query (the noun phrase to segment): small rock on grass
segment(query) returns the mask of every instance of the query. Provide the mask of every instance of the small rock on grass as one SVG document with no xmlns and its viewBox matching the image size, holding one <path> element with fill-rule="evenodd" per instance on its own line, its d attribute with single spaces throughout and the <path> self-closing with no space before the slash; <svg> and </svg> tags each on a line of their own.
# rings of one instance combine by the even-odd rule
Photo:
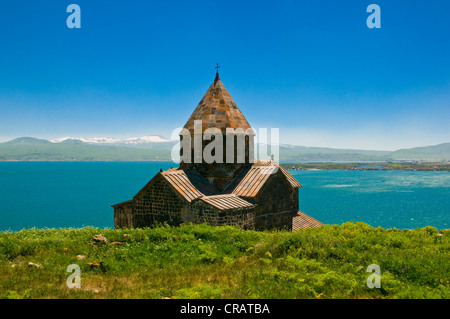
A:
<svg viewBox="0 0 450 319">
<path fill-rule="evenodd" d="M 29 262 L 28 265 L 30 267 L 34 267 L 38 269 L 42 268 L 42 266 L 38 264 L 31 262 Z"/>
<path fill-rule="evenodd" d="M 112 242 L 111 245 L 121 245 L 124 243 L 122 242 Z"/>
<path fill-rule="evenodd" d="M 106 267 L 105 269 L 104 262 L 102 261 L 99 262 L 87 263 L 88 267 L 89 265 L 91 269 L 93 269 L 97 268 L 101 270 L 102 272 L 106 272 Z"/>
<path fill-rule="evenodd" d="M 91 241 L 91 243 L 103 243 L 107 244 L 108 242 L 108 240 L 103 235 L 99 234 L 98 235 L 94 235 Z"/>
</svg>

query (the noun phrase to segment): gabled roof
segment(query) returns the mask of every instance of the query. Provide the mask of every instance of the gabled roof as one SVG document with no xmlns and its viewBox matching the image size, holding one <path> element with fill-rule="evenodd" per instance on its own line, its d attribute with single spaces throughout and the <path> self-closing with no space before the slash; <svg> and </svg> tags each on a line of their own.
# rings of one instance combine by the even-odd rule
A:
<svg viewBox="0 0 450 319">
<path fill-rule="evenodd" d="M 202 120 L 202 130 L 205 131 L 206 129 L 216 127 L 226 134 L 226 128 L 241 128 L 245 131 L 251 127 L 240 110 L 235 103 L 221 81 L 218 74 L 217 75 L 214 81 L 188 120 L 184 127 L 192 132 L 194 129 L 194 120 Z"/>
<path fill-rule="evenodd" d="M 233 194 L 224 194 L 220 195 L 206 196 L 199 199 L 221 210 L 230 210 L 247 208 L 254 207 L 255 205 Z"/>
<path fill-rule="evenodd" d="M 169 170 L 160 173 L 173 187 L 180 194 L 189 202 L 204 195 L 190 182 L 183 170 Z"/>
<path fill-rule="evenodd" d="M 170 169 L 159 174 L 183 197 L 189 202 L 191 202 L 197 199 L 201 200 L 221 210 L 227 210 L 247 208 L 255 206 L 253 204 L 233 194 L 221 194 L 210 184 L 195 170 Z"/>
<path fill-rule="evenodd" d="M 218 192 L 213 185 L 209 184 L 197 171 L 193 170 L 171 169 L 166 171 L 160 172 L 161 176 L 169 182 L 177 192 L 185 198 L 189 202 L 200 197 L 204 197 L 206 192 L 206 194 L 217 194 Z"/>
<path fill-rule="evenodd" d="M 130 200 L 123 202 L 112 205 L 111 206 L 115 208 L 121 206 L 129 205 L 133 203 L 133 199 L 131 200 Z"/>
<path fill-rule="evenodd" d="M 295 217 L 293 217 L 293 221 L 292 230 L 297 230 L 309 228 L 314 228 L 319 227 L 324 225 L 324 224 L 311 217 L 300 211 L 299 211 Z"/>
<path fill-rule="evenodd" d="M 251 167 L 239 183 L 233 190 L 232 193 L 238 196 L 247 197 L 252 197 L 256 196 L 263 186 L 267 181 L 272 174 L 276 174 L 278 170 L 285 176 L 287 181 L 292 188 L 298 188 L 303 186 L 291 175 L 276 162 L 271 161 L 267 161 L 257 160 Z"/>
<path fill-rule="evenodd" d="M 254 206 L 252 203 L 240 197 L 254 198 L 273 174 L 279 174 L 285 177 L 286 183 L 292 188 L 298 188 L 303 186 L 298 181 L 277 163 L 273 161 L 266 161 L 258 160 L 249 168 L 247 168 L 237 176 L 223 192 L 221 192 L 205 179 L 197 170 L 193 169 L 184 170 L 179 168 L 172 168 L 168 170 L 159 172 L 155 177 L 134 196 L 134 200 L 156 181 L 162 178 L 172 187 L 179 196 L 185 199 L 189 203 L 197 199 L 200 199 L 209 204 L 222 210 L 236 209 Z M 112 206 L 117 206 L 132 203 L 129 200 L 128 202 L 120 203 Z"/>
<path fill-rule="evenodd" d="M 278 165 L 278 166 L 282 173 L 287 179 L 290 184 L 293 188 L 298 188 L 303 186 L 289 173 L 280 165 Z"/>
</svg>

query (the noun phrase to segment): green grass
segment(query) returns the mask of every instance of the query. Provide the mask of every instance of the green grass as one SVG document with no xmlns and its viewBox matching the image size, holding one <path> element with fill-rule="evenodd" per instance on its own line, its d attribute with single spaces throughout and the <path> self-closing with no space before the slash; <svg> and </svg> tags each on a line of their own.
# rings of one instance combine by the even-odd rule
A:
<svg viewBox="0 0 450 319">
<path fill-rule="evenodd" d="M 450 298 L 450 246 L 449 233 L 430 227 L 413 230 L 404 230 L 373 228 L 363 223 L 346 223 L 340 226 L 332 225 L 294 232 L 286 231 L 260 232 L 243 230 L 232 226 L 214 227 L 207 225 L 183 225 L 179 227 L 159 227 L 151 229 L 123 229 L 119 230 L 90 228 L 74 229 L 33 229 L 16 232 L 0 232 L 0 298 L 289 298 Z M 65 271 L 70 264 L 78 264 L 81 268 L 81 288 L 67 289 L 66 280 L 70 274 Z M 381 269 L 381 288 L 367 288 L 366 281 L 370 273 L 365 271 L 370 264 L 378 264 Z M 91 238 L 97 234 L 102 234 L 109 240 L 108 244 L 91 244 Z M 101 261 L 104 266 L 93 268 L 87 264 Z M 41 265 L 41 268 L 29 267 L 29 262 Z M 86 259 L 78 260 L 76 255 L 85 255 Z M 120 245 L 110 244 L 115 241 L 124 243 Z"/>
</svg>

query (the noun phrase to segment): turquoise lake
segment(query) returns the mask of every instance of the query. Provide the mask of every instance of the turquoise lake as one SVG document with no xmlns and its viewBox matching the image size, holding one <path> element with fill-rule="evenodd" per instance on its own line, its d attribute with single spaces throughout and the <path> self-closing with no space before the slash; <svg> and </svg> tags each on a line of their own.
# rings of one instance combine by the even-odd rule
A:
<svg viewBox="0 0 450 319">
<path fill-rule="evenodd" d="M 26 228 L 51 228 L 92 226 L 101 228 L 113 227 L 113 204 L 131 199 L 159 170 L 178 166 L 171 162 L 0 162 L 0 230 L 17 231 Z M 341 224 L 348 221 L 362 221 L 376 227 L 391 228 L 395 227 L 400 229 L 423 227 L 430 225 L 441 229 L 450 228 L 450 172 L 390 171 L 289 171 L 303 186 L 299 191 L 300 210 L 326 224 Z"/>
</svg>

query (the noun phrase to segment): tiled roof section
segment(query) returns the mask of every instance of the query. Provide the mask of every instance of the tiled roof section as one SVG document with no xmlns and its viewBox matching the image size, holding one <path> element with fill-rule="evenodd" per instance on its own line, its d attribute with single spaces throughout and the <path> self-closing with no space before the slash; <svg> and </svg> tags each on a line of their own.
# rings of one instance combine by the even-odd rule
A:
<svg viewBox="0 0 450 319">
<path fill-rule="evenodd" d="M 185 125 L 184 128 L 189 129 L 192 133 L 194 129 L 194 120 L 202 120 L 202 130 L 204 131 L 209 128 L 219 128 L 224 133 L 226 133 L 226 128 L 241 128 L 244 130 L 251 128 L 244 116 L 233 100 L 221 81 L 218 75 L 198 105 Z"/>
<path fill-rule="evenodd" d="M 164 171 L 160 173 L 175 189 L 177 191 L 189 202 L 204 195 L 191 183 L 191 182 L 183 170 L 176 170 L 171 169 L 171 170 Z"/>
<path fill-rule="evenodd" d="M 178 192 L 189 202 L 197 198 L 207 195 L 219 194 L 216 188 L 205 180 L 197 171 L 193 170 L 185 170 L 173 168 L 166 171 L 160 173 L 174 188 Z"/>
<path fill-rule="evenodd" d="M 240 182 L 234 189 L 232 193 L 238 196 L 247 197 L 252 197 L 256 196 L 262 187 L 266 182 L 269 178 L 271 174 L 276 173 L 278 168 L 286 178 L 290 185 L 294 188 L 302 187 L 300 183 L 291 175 L 276 162 L 270 161 L 257 160 L 247 172 Z"/>
<path fill-rule="evenodd" d="M 294 231 L 297 230 L 309 228 L 314 228 L 319 227 L 324 225 L 324 224 L 311 217 L 300 211 L 299 211 L 295 217 L 293 217 L 293 223 L 292 228 Z"/>
<path fill-rule="evenodd" d="M 269 166 L 273 165 L 274 162 L 271 160 L 266 160 L 256 159 L 253 165 L 264 166 Z"/>
<path fill-rule="evenodd" d="M 130 200 L 123 202 L 112 205 L 110 206 L 114 207 L 117 207 L 129 205 L 133 203 L 133 199 L 131 200 Z"/>
<path fill-rule="evenodd" d="M 256 196 L 259 191 L 265 183 L 276 168 L 277 167 L 271 166 L 263 166 L 253 165 L 241 181 L 233 191 L 232 193 L 238 196 L 248 197 L 252 197 Z"/>
<path fill-rule="evenodd" d="M 210 195 L 216 195 L 220 193 L 215 186 L 206 180 L 197 170 L 193 169 L 186 169 L 188 170 L 184 170 L 184 172 L 191 183 L 196 189 L 205 195 L 209 196 Z"/>
<path fill-rule="evenodd" d="M 221 210 L 232 210 L 236 209 L 249 208 L 254 206 L 253 204 L 233 194 L 223 194 L 225 195 L 206 196 L 199 199 Z"/>
<path fill-rule="evenodd" d="M 286 177 L 288 181 L 291 185 L 294 188 L 298 188 L 303 186 L 288 172 L 280 165 L 279 166 L 279 167 L 281 171 Z"/>
</svg>

